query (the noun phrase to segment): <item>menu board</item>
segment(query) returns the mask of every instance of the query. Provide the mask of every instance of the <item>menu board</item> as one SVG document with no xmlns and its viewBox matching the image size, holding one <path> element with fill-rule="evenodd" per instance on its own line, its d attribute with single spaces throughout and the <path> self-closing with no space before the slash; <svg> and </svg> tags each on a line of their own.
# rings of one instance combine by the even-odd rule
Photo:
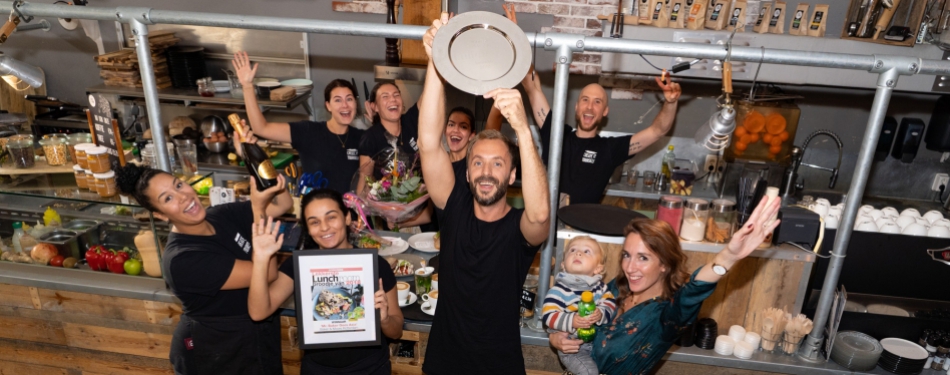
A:
<svg viewBox="0 0 950 375">
<path fill-rule="evenodd" d="M 87 116 L 94 143 L 99 146 L 105 147 L 110 157 L 110 161 L 114 170 L 119 166 L 124 166 L 126 162 L 124 158 L 124 154 L 121 141 L 121 134 L 118 129 L 118 125 L 113 116 L 111 104 L 103 94 L 92 94 L 88 95 L 89 107 L 87 111 Z"/>
</svg>

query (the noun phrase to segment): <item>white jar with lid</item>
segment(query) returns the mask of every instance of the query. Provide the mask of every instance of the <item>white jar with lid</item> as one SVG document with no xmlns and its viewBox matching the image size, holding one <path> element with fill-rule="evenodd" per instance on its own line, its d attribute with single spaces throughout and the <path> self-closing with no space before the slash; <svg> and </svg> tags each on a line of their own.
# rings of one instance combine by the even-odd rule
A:
<svg viewBox="0 0 950 375">
<path fill-rule="evenodd" d="M 698 242 L 704 240 L 706 226 L 709 214 L 709 204 L 706 200 L 695 198 L 687 199 L 686 207 L 684 211 L 682 225 L 680 231 L 680 237 L 685 240 Z"/>
<path fill-rule="evenodd" d="M 86 149 L 86 153 L 88 162 L 88 169 L 95 173 L 104 173 L 111 170 L 111 164 L 107 148 L 102 146 L 96 146 L 91 148 Z"/>
<path fill-rule="evenodd" d="M 115 173 L 111 170 L 104 173 L 98 173 L 94 174 L 95 179 L 96 183 L 95 190 L 100 197 L 108 198 L 106 197 L 112 197 L 116 195 L 116 188 Z"/>
<path fill-rule="evenodd" d="M 88 164 L 88 157 L 86 151 L 91 148 L 96 147 L 96 145 L 91 143 L 81 143 L 74 146 L 74 153 L 76 158 L 75 162 L 79 165 L 84 169 L 89 169 Z"/>
<path fill-rule="evenodd" d="M 75 165 L 73 166 L 75 181 L 76 179 L 76 184 L 78 188 L 87 189 L 87 184 L 88 180 L 85 174 L 85 170 L 79 165 Z"/>
</svg>

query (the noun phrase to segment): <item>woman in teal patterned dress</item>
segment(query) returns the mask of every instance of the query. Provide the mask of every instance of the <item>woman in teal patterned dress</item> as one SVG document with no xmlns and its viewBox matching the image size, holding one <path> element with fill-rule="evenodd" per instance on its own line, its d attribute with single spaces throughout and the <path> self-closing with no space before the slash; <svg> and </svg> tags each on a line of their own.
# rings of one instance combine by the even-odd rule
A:
<svg viewBox="0 0 950 375">
<path fill-rule="evenodd" d="M 602 374 L 645 374 L 650 372 L 672 345 L 682 330 L 695 321 L 703 301 L 711 295 L 719 279 L 740 260 L 746 257 L 761 244 L 767 235 L 779 224 L 778 220 L 771 221 L 780 206 L 778 200 L 767 206 L 764 198 L 743 227 L 735 233 L 728 245 L 715 256 L 714 260 L 689 274 L 686 269 L 686 257 L 681 248 L 678 237 L 669 225 L 661 221 L 642 219 L 635 219 L 626 227 L 621 259 L 622 274 L 607 285 L 618 299 L 618 313 L 611 323 L 598 327 L 593 347 L 592 356 Z M 576 353 L 582 341 L 570 339 L 565 332 L 549 334 L 550 345 L 566 353 Z"/>
</svg>

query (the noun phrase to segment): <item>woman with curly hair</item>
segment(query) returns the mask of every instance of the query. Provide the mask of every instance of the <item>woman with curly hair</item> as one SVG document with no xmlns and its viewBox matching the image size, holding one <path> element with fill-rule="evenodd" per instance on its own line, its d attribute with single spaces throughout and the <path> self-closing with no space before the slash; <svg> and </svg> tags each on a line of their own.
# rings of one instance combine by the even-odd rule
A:
<svg viewBox="0 0 950 375">
<path fill-rule="evenodd" d="M 763 199 L 742 228 L 735 233 L 731 241 L 716 256 L 713 261 L 688 274 L 686 267 L 687 258 L 680 245 L 678 237 L 669 224 L 658 220 L 636 219 L 627 224 L 620 263 L 622 273 L 607 285 L 610 291 L 617 298 L 618 312 L 612 322 L 598 327 L 591 354 L 602 374 L 636 374 L 649 373 L 673 344 L 683 329 L 694 322 L 704 300 L 711 295 L 718 281 L 740 260 L 751 254 L 778 225 L 780 221 L 772 219 L 779 209 L 779 200 L 767 205 Z M 550 345 L 565 353 L 576 353 L 583 342 L 569 338 L 565 332 L 549 334 Z"/>
</svg>

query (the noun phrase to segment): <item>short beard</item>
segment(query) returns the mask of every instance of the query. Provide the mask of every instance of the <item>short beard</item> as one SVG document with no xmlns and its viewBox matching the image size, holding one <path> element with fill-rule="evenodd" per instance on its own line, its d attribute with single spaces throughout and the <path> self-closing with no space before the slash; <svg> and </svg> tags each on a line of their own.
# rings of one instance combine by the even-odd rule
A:
<svg viewBox="0 0 950 375">
<path fill-rule="evenodd" d="M 603 123 L 604 121 L 604 117 L 603 119 L 602 117 L 600 121 L 594 123 L 592 128 L 588 129 L 584 128 L 582 124 L 583 124 L 581 115 L 579 114 L 575 114 L 575 119 L 577 127 L 578 130 L 587 131 L 596 131 L 602 128 Z"/>
<path fill-rule="evenodd" d="M 490 206 L 496 203 L 506 196 L 508 184 L 507 181 L 500 181 L 490 176 L 481 176 L 470 182 L 470 188 L 475 200 L 479 205 L 486 206 Z M 484 198 L 479 194 L 478 187 L 480 183 L 485 181 L 493 183 L 496 188 L 496 192 L 488 198 Z"/>
</svg>

